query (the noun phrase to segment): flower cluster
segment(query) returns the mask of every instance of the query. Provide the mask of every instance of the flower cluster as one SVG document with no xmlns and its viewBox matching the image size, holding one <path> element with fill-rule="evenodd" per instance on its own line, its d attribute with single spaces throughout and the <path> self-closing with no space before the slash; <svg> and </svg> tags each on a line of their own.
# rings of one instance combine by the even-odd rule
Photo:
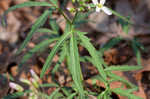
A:
<svg viewBox="0 0 150 99">
<path fill-rule="evenodd" d="M 91 7 L 96 7 L 96 12 L 101 12 L 101 9 L 103 11 L 108 15 L 112 15 L 112 11 L 107 7 L 103 4 L 105 4 L 106 0 L 99 0 L 101 1 L 96 0 L 92 0 L 92 2 L 93 4 L 91 5 L 95 5 Z M 67 10 L 68 10 L 72 13 L 77 12 L 74 10 L 82 11 L 80 12 L 85 11 L 85 7 L 88 7 L 89 11 L 91 8 L 90 4 L 86 4 L 86 3 L 82 1 L 83 2 L 81 3 L 81 1 L 78 3 L 80 3 L 82 4 L 81 7 L 77 9 L 73 8 L 67 8 Z M 73 0 L 72 2 L 74 2 Z M 86 8 L 86 10 L 87 10 L 87 9 Z"/>
<path fill-rule="evenodd" d="M 30 71 L 32 78 L 30 80 L 22 78 L 21 77 L 20 81 L 30 86 L 30 88 L 28 88 L 32 91 L 29 93 L 29 99 L 37 99 L 38 97 L 38 96 L 37 92 L 38 94 L 39 82 L 40 79 L 35 72 L 31 69 Z M 10 82 L 9 85 L 11 88 L 17 90 L 15 91 L 23 92 L 24 90 L 24 88 L 18 84 L 14 83 L 15 82 Z"/>
</svg>

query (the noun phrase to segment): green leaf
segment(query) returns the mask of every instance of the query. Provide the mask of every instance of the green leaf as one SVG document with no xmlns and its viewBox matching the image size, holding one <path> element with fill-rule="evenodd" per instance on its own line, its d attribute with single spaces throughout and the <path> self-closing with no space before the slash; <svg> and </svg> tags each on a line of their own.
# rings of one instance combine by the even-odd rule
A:
<svg viewBox="0 0 150 99">
<path fill-rule="evenodd" d="M 135 87 L 133 88 L 125 90 L 129 93 L 133 93 L 132 92 L 138 91 L 138 87 Z"/>
<path fill-rule="evenodd" d="M 29 33 L 21 46 L 18 50 L 17 53 L 18 55 L 22 50 L 22 49 L 26 47 L 27 44 L 31 39 L 33 35 L 37 30 L 39 28 L 44 25 L 45 22 L 48 17 L 49 13 L 49 11 L 47 10 L 36 20 L 35 25 L 34 23 Z"/>
<path fill-rule="evenodd" d="M 10 79 L 8 80 L 14 81 L 14 77 L 10 74 L 5 73 L 5 74 L 2 75 L 5 77 Z M 0 74 L 0 76 L 1 76 L 1 75 Z"/>
<path fill-rule="evenodd" d="M 96 80 L 98 80 L 102 82 L 105 82 L 103 78 L 101 77 L 103 76 L 97 75 L 95 76 L 94 76 L 91 78 L 93 86 L 95 83 L 96 85 Z"/>
<path fill-rule="evenodd" d="M 68 97 L 68 95 L 69 97 L 72 92 L 73 91 L 72 88 L 64 87 L 61 88 L 61 89 L 64 95 Z"/>
<path fill-rule="evenodd" d="M 122 82 L 128 86 L 132 87 L 130 88 L 135 88 L 135 85 L 134 85 L 123 78 L 119 76 L 114 74 L 114 73 L 109 72 L 107 73 L 109 77 L 121 82 Z"/>
<path fill-rule="evenodd" d="M 47 98 L 50 99 L 66 99 L 64 95 L 63 96 L 62 92 L 58 92 L 53 98 Z"/>
<path fill-rule="evenodd" d="M 136 56 L 137 60 L 137 64 L 140 65 L 142 65 L 141 60 L 141 55 L 140 51 L 137 46 L 134 40 L 132 40 L 132 47 Z"/>
<path fill-rule="evenodd" d="M 40 92 L 38 92 L 38 98 L 41 99 L 49 99 L 49 96 L 47 94 Z"/>
<path fill-rule="evenodd" d="M 124 31 L 127 35 L 128 33 L 130 28 L 130 24 L 127 22 L 121 19 L 119 19 L 119 23 L 121 24 L 123 32 Z M 128 16 L 127 18 L 129 21 L 130 17 L 130 16 Z"/>
<path fill-rule="evenodd" d="M 60 86 L 54 83 L 44 83 L 46 84 L 42 84 L 39 86 L 44 87 L 58 87 Z"/>
<path fill-rule="evenodd" d="M 121 88 L 114 88 L 116 89 L 112 89 L 111 91 L 117 94 L 120 94 L 121 96 L 125 96 L 129 98 L 130 99 L 142 99 L 142 98 L 129 93 L 128 91 L 120 89 Z"/>
<path fill-rule="evenodd" d="M 106 73 L 105 73 L 102 65 L 103 61 L 101 57 L 99 57 L 98 53 L 94 47 L 90 42 L 88 38 L 82 34 L 77 33 L 82 42 L 84 47 L 86 48 L 93 59 L 93 62 L 96 64 L 94 64 L 103 78 L 105 81 L 106 79 Z"/>
<path fill-rule="evenodd" d="M 52 60 L 54 56 L 60 47 L 63 42 L 67 39 L 70 34 L 70 32 L 63 34 L 59 40 L 58 40 L 56 44 L 53 48 L 48 57 L 46 60 L 46 61 L 42 69 L 42 71 L 40 75 L 41 79 L 43 77 L 46 71 L 50 66 L 52 62 Z"/>
<path fill-rule="evenodd" d="M 20 65 L 19 63 L 19 67 L 20 69 L 22 65 L 30 58 L 31 58 L 34 53 L 40 50 L 40 48 L 43 48 L 47 46 L 51 43 L 57 40 L 58 40 L 58 38 L 54 38 L 52 39 L 46 40 L 37 45 L 26 54 L 23 56 L 23 60 L 22 58 Z"/>
<path fill-rule="evenodd" d="M 55 31 L 57 34 L 59 31 L 59 26 L 56 21 L 56 19 L 52 18 L 50 18 L 49 21 L 49 23 L 53 31 Z"/>
<path fill-rule="evenodd" d="M 81 62 L 88 62 L 95 63 L 91 60 L 93 59 L 89 56 L 81 56 L 80 59 Z"/>
<path fill-rule="evenodd" d="M 6 20 L 6 16 L 9 12 L 14 10 L 18 8 L 28 7 L 37 6 L 47 6 L 51 7 L 52 5 L 47 2 L 36 2 L 28 1 L 30 2 L 25 2 L 21 4 L 16 5 L 10 8 L 4 12 L 2 19 L 3 20 L 2 23 L 3 26 L 6 26 L 7 24 L 5 18 Z"/>
<path fill-rule="evenodd" d="M 77 93 L 73 93 L 69 96 L 68 97 L 67 99 L 73 99 L 75 95 L 76 97 Z"/>
<path fill-rule="evenodd" d="M 58 0 L 48 0 L 55 5 L 57 8 L 58 4 L 57 6 L 58 3 Z"/>
<path fill-rule="evenodd" d="M 66 21 L 66 25 L 65 28 L 64 33 L 70 32 L 71 28 L 70 23 Z"/>
<path fill-rule="evenodd" d="M 39 28 L 39 30 L 38 28 L 36 32 L 47 33 L 57 34 L 57 32 L 49 29 L 47 28 Z"/>
<path fill-rule="evenodd" d="M 52 74 L 54 74 L 58 69 L 60 65 L 63 61 L 64 60 L 67 53 L 64 46 L 63 46 L 62 50 L 60 54 L 58 62 L 57 62 L 52 71 Z"/>
<path fill-rule="evenodd" d="M 141 44 L 135 37 L 134 42 L 137 46 L 138 47 L 142 50 L 145 51 L 144 45 L 142 44 Z"/>
<path fill-rule="evenodd" d="M 111 65 L 113 66 L 108 67 L 105 69 L 103 70 L 108 71 L 130 71 L 142 69 L 142 67 L 140 66 L 132 66 L 124 65 L 120 66 L 116 65 L 115 66 Z"/>
<path fill-rule="evenodd" d="M 50 15 L 49 24 L 52 30 L 56 32 L 57 33 L 59 33 L 59 26 L 56 21 L 56 18 L 53 18 L 53 11 L 57 10 L 52 8 L 50 10 Z M 53 1 L 54 1 L 55 0 L 53 0 Z"/>
<path fill-rule="evenodd" d="M 112 39 L 105 44 L 104 44 L 100 50 L 101 53 L 102 51 L 102 53 L 107 50 L 111 48 L 115 45 L 119 43 L 122 39 L 120 37 L 116 37 Z"/>
<path fill-rule="evenodd" d="M 8 95 L 2 98 L 3 99 L 16 99 L 22 96 L 26 93 L 32 92 L 30 91 L 32 90 L 28 90 L 24 92 L 16 92 L 12 94 L 8 94 Z"/>
<path fill-rule="evenodd" d="M 99 95 L 97 98 L 100 99 L 112 99 L 109 94 L 108 91 L 104 91 L 100 94 Z"/>
<path fill-rule="evenodd" d="M 111 9 L 110 9 L 112 13 L 121 19 L 129 23 L 130 24 L 134 24 L 129 20 L 128 19 L 128 18 L 121 15 L 117 12 Z"/>
<path fill-rule="evenodd" d="M 4 99 L 15 99 L 20 97 L 24 95 L 24 92 L 16 92 L 12 94 L 10 94 L 8 95 L 3 98 Z"/>
<path fill-rule="evenodd" d="M 82 32 L 78 30 L 74 30 L 74 32 L 85 35 L 86 34 L 88 34 L 88 32 Z"/>
<path fill-rule="evenodd" d="M 67 56 L 66 54 L 67 62 L 68 69 L 71 70 L 71 62 L 72 62 L 70 58 L 70 51 L 69 47 L 70 47 L 68 43 L 66 41 L 64 45 L 65 46 L 65 50 L 67 53 L 66 52 Z M 68 71 L 70 72 L 72 71 Z"/>
<path fill-rule="evenodd" d="M 78 50 L 77 46 L 77 42 L 74 34 L 72 32 L 72 36 L 70 40 L 70 56 L 71 60 L 70 58 L 71 64 L 69 68 L 71 72 L 73 80 L 77 90 L 79 93 L 81 97 L 81 99 L 84 97 L 84 91 L 82 83 L 83 79 L 80 65 Z"/>
<path fill-rule="evenodd" d="M 60 88 L 58 88 L 54 91 L 53 91 L 49 97 L 49 99 L 55 99 L 53 97 L 57 94 L 59 93 Z"/>
</svg>

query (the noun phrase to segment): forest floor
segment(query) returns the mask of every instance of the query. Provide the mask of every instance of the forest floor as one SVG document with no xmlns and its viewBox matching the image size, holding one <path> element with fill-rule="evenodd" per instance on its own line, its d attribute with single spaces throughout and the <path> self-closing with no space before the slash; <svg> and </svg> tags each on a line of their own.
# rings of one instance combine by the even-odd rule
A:
<svg viewBox="0 0 150 99">
<path fill-rule="evenodd" d="M 32 48 L 41 41 L 39 37 L 43 35 L 42 33 L 36 34 L 34 36 L 27 46 L 22 52 L 21 54 L 16 56 L 15 53 L 20 46 L 23 41 L 26 37 L 32 25 L 41 13 L 48 8 L 44 7 L 36 7 L 28 8 L 24 8 L 18 9 L 8 14 L 7 19 L 8 24 L 7 28 L 0 27 L 0 74 L 10 74 L 14 78 L 16 82 L 20 77 L 25 78 L 29 78 L 29 69 L 31 68 L 39 75 L 46 58 L 49 53 L 49 50 L 53 47 L 49 45 L 49 48 L 43 52 L 40 52 L 34 55 L 34 57 L 30 58 L 26 64 L 23 64 L 22 72 L 17 73 L 18 64 L 20 63 L 23 56 L 28 50 Z M 144 51 L 141 50 L 141 60 L 143 69 L 137 71 L 123 72 L 113 72 L 131 82 L 139 87 L 139 90 L 134 93 L 134 94 L 143 98 L 144 99 L 150 99 L 150 52 L 149 54 L 150 48 L 150 1 L 148 0 L 108 0 L 107 4 L 112 8 L 121 14 L 125 16 L 131 16 L 131 21 L 133 21 L 136 25 L 131 26 L 129 31 L 129 35 L 131 38 L 136 37 L 142 45 L 143 44 L 146 50 Z M 123 35 L 123 30 L 121 26 L 117 21 L 117 17 L 113 16 L 107 16 L 103 13 L 98 14 L 93 12 L 88 18 L 96 23 L 87 23 L 78 28 L 80 31 L 88 32 L 88 36 L 97 49 L 109 41 L 113 38 L 119 35 Z M 112 48 L 104 52 L 104 58 L 105 62 L 109 65 L 137 65 L 137 61 L 133 50 L 128 41 L 124 40 L 119 43 Z M 60 68 L 61 68 L 59 72 L 56 72 L 55 76 L 57 81 L 62 85 L 67 85 L 71 78 L 68 74 L 68 71 L 63 62 Z M 91 83 L 90 81 L 90 77 L 95 75 L 99 72 L 89 63 L 81 63 L 83 70 L 82 72 L 87 83 Z M 30 0 L 0 0 L 0 15 L 1 17 L 5 10 L 12 6 Z M 8 85 L 9 81 L 9 78 L 5 79 L 2 75 L 0 78 L 0 98 L 10 93 L 10 89 Z M 63 34 L 65 24 L 61 15 L 56 12 L 53 16 L 58 21 L 56 22 L 62 21 L 59 23 L 60 31 Z M 79 52 L 80 50 L 81 55 L 89 55 L 82 47 L 79 47 Z M 120 86 L 120 82 L 116 82 L 111 85 L 112 89 Z M 52 78 L 50 74 L 48 79 L 45 78 L 44 81 L 50 83 L 52 82 Z M 57 61 L 59 56 L 57 54 L 53 60 L 53 66 Z M 118 96 L 118 99 L 127 99 L 124 97 Z M 49 28 L 48 22 L 43 26 Z M 55 89 L 49 89 L 49 94 Z M 103 87 L 103 84 L 99 83 L 99 86 Z M 69 3 L 67 6 L 74 6 Z M 49 71 L 54 67 L 52 66 Z M 42 0 L 42 1 L 49 1 L 47 0 Z M 89 86 L 89 89 L 93 87 Z M 41 0 L 36 0 L 37 1 L 41 1 Z M 48 75 L 48 71 L 46 74 Z"/>
</svg>

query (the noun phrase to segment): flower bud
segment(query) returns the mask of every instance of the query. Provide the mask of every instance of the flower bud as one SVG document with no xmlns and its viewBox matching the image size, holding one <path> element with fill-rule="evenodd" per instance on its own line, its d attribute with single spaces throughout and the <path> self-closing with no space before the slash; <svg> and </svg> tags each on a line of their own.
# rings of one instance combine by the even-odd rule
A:
<svg viewBox="0 0 150 99">
<path fill-rule="evenodd" d="M 31 92 L 33 93 L 30 93 L 28 99 L 38 99 L 38 97 L 35 93 Z"/>
<path fill-rule="evenodd" d="M 39 81 L 39 78 L 37 74 L 31 69 L 30 68 L 30 72 L 33 78 L 37 81 Z"/>
<path fill-rule="evenodd" d="M 74 14 L 75 10 L 74 8 L 67 8 L 67 10 L 69 10 L 72 14 L 73 12 Z"/>
<path fill-rule="evenodd" d="M 31 85 L 31 82 L 29 80 L 22 78 L 20 78 L 20 81 L 26 84 Z"/>
<path fill-rule="evenodd" d="M 11 82 L 10 81 L 9 85 L 11 88 L 16 90 L 20 92 L 22 92 L 24 90 L 23 87 L 15 83 Z"/>
<path fill-rule="evenodd" d="M 39 84 L 35 79 L 31 78 L 31 81 L 34 87 L 37 88 L 39 87 Z"/>
</svg>

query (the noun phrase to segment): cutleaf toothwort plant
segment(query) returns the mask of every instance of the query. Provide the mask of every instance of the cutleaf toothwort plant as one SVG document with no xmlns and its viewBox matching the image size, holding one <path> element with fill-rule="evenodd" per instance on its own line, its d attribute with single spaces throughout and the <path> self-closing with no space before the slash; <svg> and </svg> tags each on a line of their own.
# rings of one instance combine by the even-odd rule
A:
<svg viewBox="0 0 150 99">
<path fill-rule="evenodd" d="M 25 95 L 25 93 L 30 93 L 28 97 L 36 97 L 34 99 L 39 96 L 37 89 L 39 87 L 38 80 L 44 76 L 46 71 L 50 68 L 53 59 L 56 54 L 59 54 L 59 63 L 60 63 L 66 60 L 66 65 L 72 77 L 73 82 L 70 90 L 65 89 L 65 87 L 61 87 L 57 84 L 49 84 L 49 88 L 55 85 L 56 89 L 50 96 L 47 95 L 43 98 L 54 99 L 88 99 L 91 95 L 100 99 L 112 99 L 111 96 L 112 93 L 120 94 L 120 95 L 128 97 L 130 99 L 142 99 L 132 94 L 132 92 L 138 89 L 136 86 L 124 79 L 112 73 L 112 71 L 125 71 L 136 70 L 141 69 L 140 54 L 139 48 L 141 48 L 141 46 L 136 39 L 132 40 L 132 45 L 136 55 L 138 59 L 138 66 L 130 66 L 126 65 L 118 66 L 107 66 L 104 61 L 102 57 L 104 51 L 110 48 L 125 38 L 121 37 L 117 37 L 113 39 L 102 47 L 99 52 L 90 41 L 90 39 L 86 35 L 87 33 L 76 30 L 79 25 L 88 21 L 87 19 L 88 15 L 94 12 L 102 13 L 101 10 L 108 15 L 112 15 L 113 14 L 117 16 L 122 20 L 128 24 L 132 25 L 133 23 L 129 21 L 126 17 L 122 16 L 118 13 L 104 5 L 106 1 L 102 0 L 98 1 L 99 0 L 70 0 L 75 6 L 75 8 L 65 8 L 65 3 L 68 0 L 64 0 L 60 5 L 58 0 L 49 0 L 49 2 L 38 2 L 34 1 L 25 2 L 21 4 L 16 5 L 10 8 L 6 11 L 2 17 L 1 23 L 5 26 L 7 26 L 6 16 L 9 12 L 14 10 L 18 8 L 38 6 L 45 7 L 49 8 L 43 12 L 35 22 L 32 26 L 26 38 L 21 46 L 18 50 L 17 55 L 26 47 L 28 43 L 31 39 L 34 34 L 40 32 L 47 32 L 51 35 L 46 39 L 38 44 L 23 56 L 22 60 L 19 66 L 19 68 L 30 58 L 31 58 L 33 54 L 53 43 L 56 42 L 54 46 L 51 50 L 46 60 L 41 72 L 39 79 L 31 69 L 31 73 L 34 79 L 30 80 L 31 81 L 22 79 L 21 81 L 31 86 L 30 91 L 26 91 L 20 86 L 16 84 L 11 82 L 10 85 L 13 89 L 14 88 L 20 92 L 25 92 L 23 93 L 17 93 L 14 95 L 18 96 Z M 92 92 L 86 89 L 84 85 L 84 79 L 81 71 L 80 62 L 83 60 L 85 60 L 92 63 L 97 69 L 99 73 L 96 77 L 90 79 L 96 79 L 105 84 L 105 90 L 100 92 Z M 52 18 L 53 11 L 58 11 L 64 18 L 66 22 L 66 28 L 62 34 L 59 33 L 59 26 L 56 21 L 56 20 Z M 115 81 L 118 81 L 127 86 L 127 90 L 120 88 L 111 89 L 110 84 Z M 78 49 L 78 45 L 82 46 L 89 52 L 90 56 L 83 57 L 79 55 Z M 48 19 L 51 29 L 45 28 L 41 28 Z M 65 9 L 68 9 L 75 17 L 71 18 L 65 13 Z M 58 70 L 60 64 L 57 63 L 51 72 L 54 73 Z"/>
</svg>

